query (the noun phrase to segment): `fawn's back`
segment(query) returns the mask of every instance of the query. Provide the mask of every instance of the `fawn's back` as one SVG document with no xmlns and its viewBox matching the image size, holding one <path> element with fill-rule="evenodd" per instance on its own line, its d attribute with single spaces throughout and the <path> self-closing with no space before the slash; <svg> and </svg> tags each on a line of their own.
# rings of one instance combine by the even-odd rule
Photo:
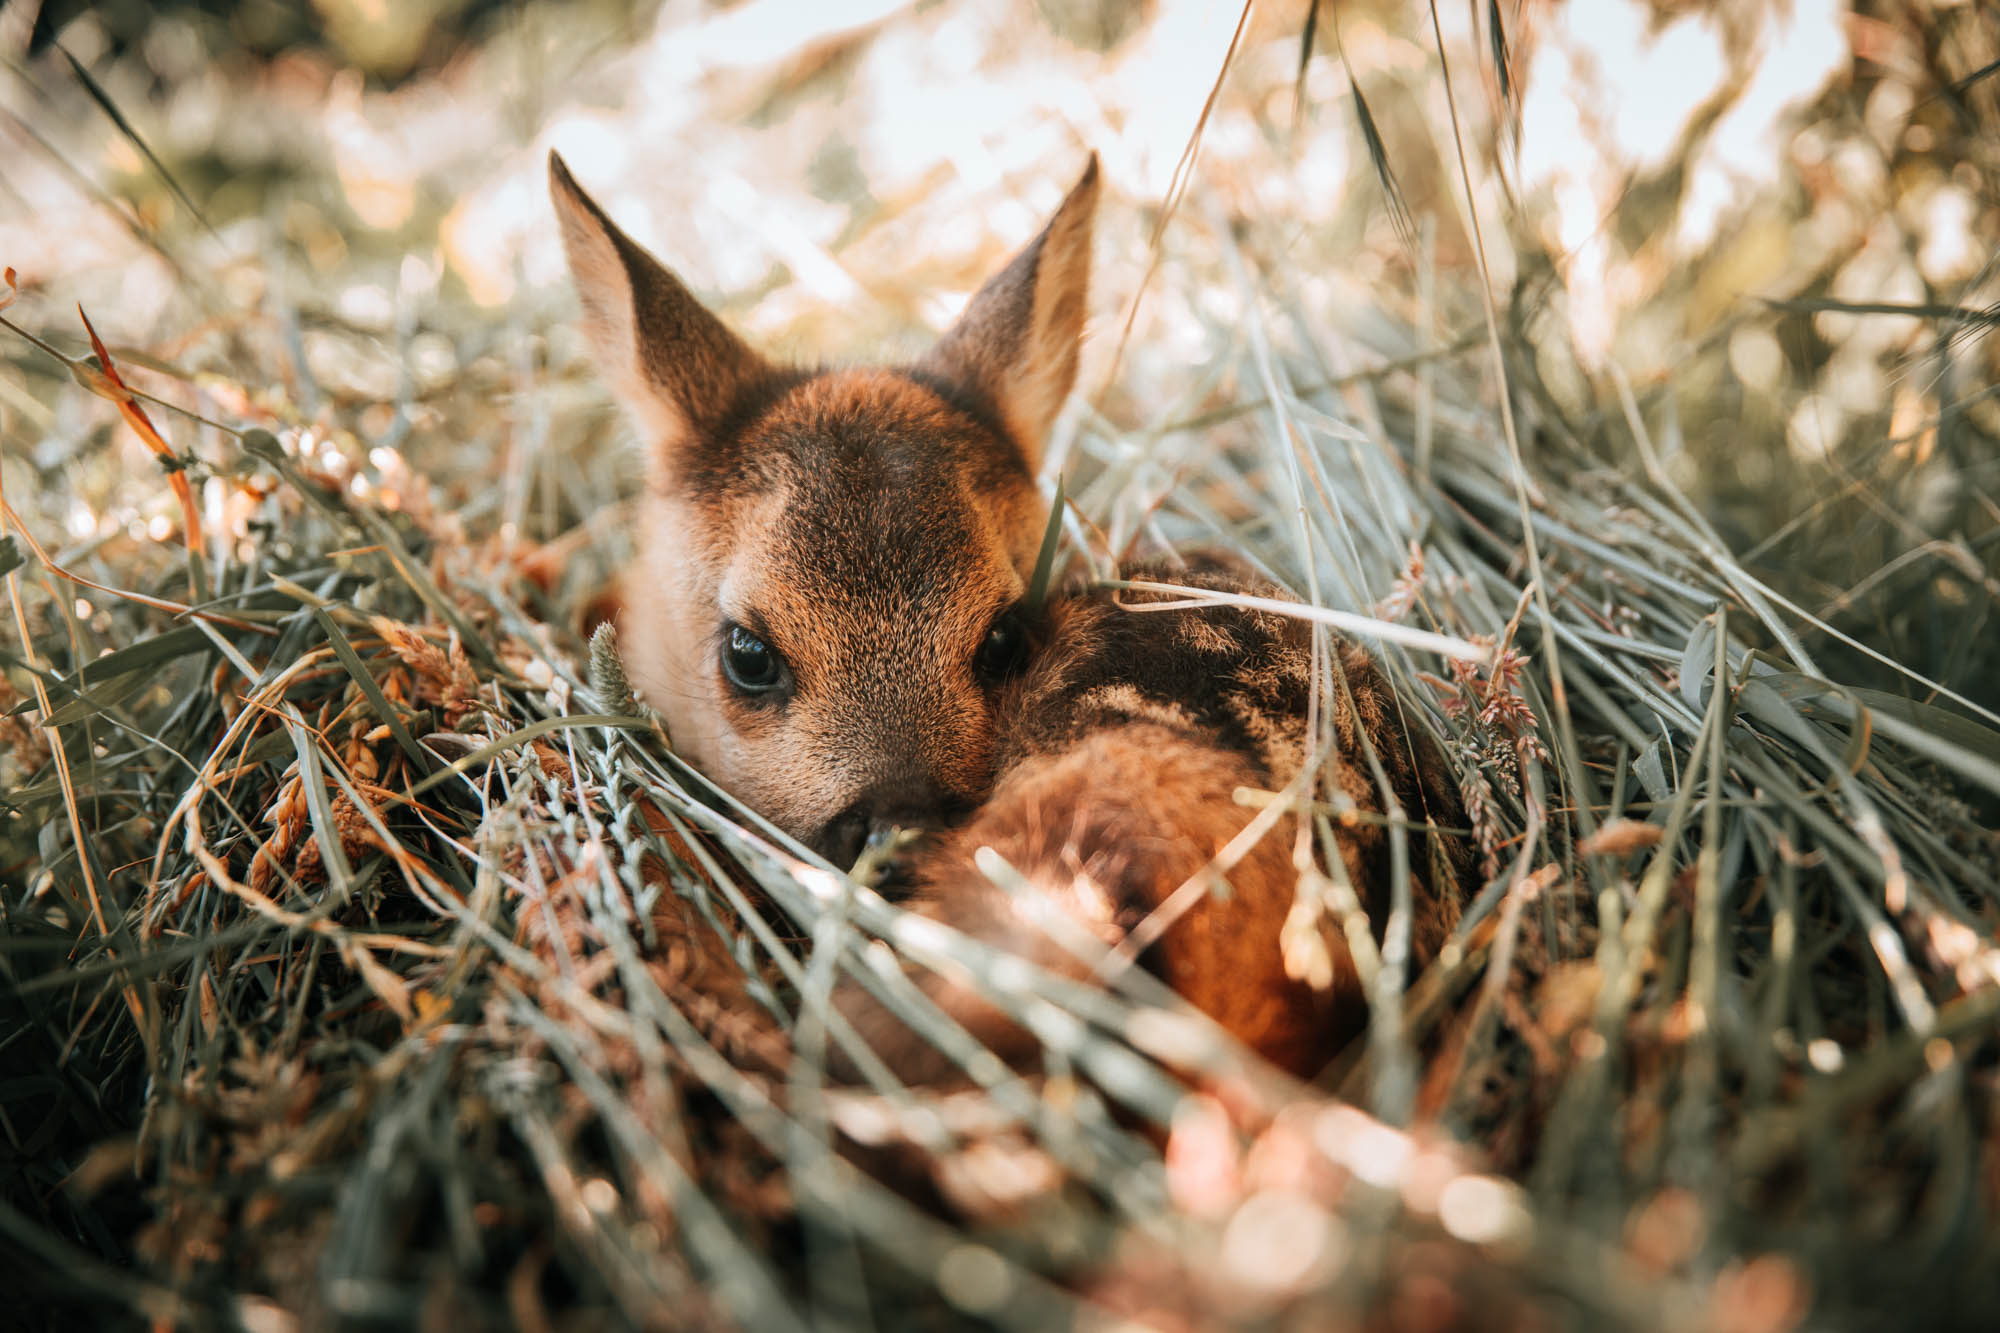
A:
<svg viewBox="0 0 2000 1333">
<path fill-rule="evenodd" d="M 1276 792 L 1293 784 L 1308 756 L 1313 677 L 1310 626 L 1295 617 L 1226 605 L 1151 611 L 1126 609 L 1169 600 L 1159 593 L 1071 595 L 1053 608 L 1048 643 L 1010 701 L 1000 739 L 998 785 L 975 819 L 920 856 L 909 872 L 914 909 L 1071 977 L 1094 970 L 1039 920 L 1053 911 L 1109 949 L 1144 940 L 1137 961 L 1271 1062 L 1300 1075 L 1313 1073 L 1366 1023 L 1366 1007 L 1349 948 L 1328 913 L 1309 911 L 1301 929 L 1316 933 L 1320 953 L 1288 941 L 1287 923 L 1301 899 L 1302 865 L 1318 864 L 1352 884 L 1379 939 L 1390 906 L 1390 834 L 1384 818 L 1393 807 L 1417 825 L 1457 827 L 1465 820 L 1454 776 L 1435 744 L 1406 722 L 1376 664 L 1360 646 L 1338 638 L 1321 705 L 1332 713 L 1333 755 L 1307 798 L 1349 802 L 1360 817 L 1336 824 L 1337 871 L 1326 864 L 1315 839 L 1301 858 L 1299 820 L 1287 814 L 1255 837 L 1258 810 L 1235 799 L 1239 787 Z M 1415 828 L 1409 836 L 1414 959 L 1428 961 L 1456 922 L 1471 856 L 1462 839 Z M 1037 1053 L 1035 1041 L 971 991 L 930 974 L 920 984 L 1005 1058 L 1024 1063 Z M 870 1003 L 850 993 L 848 1011 L 899 1072 L 921 1081 L 953 1077 L 950 1065 Z M 1131 577 L 1270 598 L 1286 596 L 1277 587 L 1213 563 L 1193 570 L 1136 569 Z M 989 847 L 1023 878 L 1015 893 L 995 885 L 975 861 Z M 1317 904 L 1323 879 L 1306 879 L 1307 901 Z"/>
</svg>

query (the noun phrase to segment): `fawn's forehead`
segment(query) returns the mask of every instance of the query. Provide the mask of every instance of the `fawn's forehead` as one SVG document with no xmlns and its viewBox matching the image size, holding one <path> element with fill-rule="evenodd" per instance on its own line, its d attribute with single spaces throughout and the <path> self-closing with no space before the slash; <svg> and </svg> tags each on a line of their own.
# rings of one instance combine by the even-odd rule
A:
<svg viewBox="0 0 2000 1333">
<path fill-rule="evenodd" d="M 890 486 L 937 492 L 968 485 L 978 492 L 1032 484 L 1021 450 L 983 400 L 942 380 L 912 372 L 878 369 L 778 372 L 745 390 L 700 445 L 685 480 L 696 494 L 706 497 L 747 496 L 785 487 L 801 499 L 837 503 L 843 492 Z"/>
<path fill-rule="evenodd" d="M 717 521 L 716 544 L 738 552 L 755 551 L 758 565 L 803 596 L 884 595 L 917 602 L 958 595 L 965 585 L 1008 578 L 1019 528 L 1038 506 L 1033 482 L 1018 447 L 975 403 L 960 399 L 949 390 L 894 371 L 864 370 L 803 375 L 767 392 L 715 435 L 688 481 L 703 510 Z"/>
</svg>

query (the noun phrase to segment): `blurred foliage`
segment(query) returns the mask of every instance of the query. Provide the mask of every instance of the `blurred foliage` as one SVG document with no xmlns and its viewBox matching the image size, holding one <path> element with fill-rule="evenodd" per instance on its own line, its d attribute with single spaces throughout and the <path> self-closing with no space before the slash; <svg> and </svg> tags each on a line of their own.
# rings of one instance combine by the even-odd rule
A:
<svg viewBox="0 0 2000 1333">
<path fill-rule="evenodd" d="M 1746 560 L 1831 625 L 1991 706 L 2000 698 L 2000 634 L 1993 620 L 2000 412 L 1987 388 L 2000 374 L 2000 341 L 1990 337 L 2000 290 L 2000 162 L 1990 128 L 2000 121 L 2000 22 L 1989 5 L 1862 3 L 1854 6 L 1670 6 L 1632 33 L 1596 33 L 1605 48 L 1655 62 L 1648 70 L 1594 64 L 1569 31 L 1541 51 L 1601 99 L 1584 110 L 1581 150 L 1542 169 L 1546 193 L 1524 198 L 1527 239 L 1514 314 L 1533 344 L 1539 311 L 1551 310 L 1541 377 L 1581 435 L 1595 435 L 1617 396 L 1602 372 L 1613 359 L 1633 378 L 1670 472 L 1699 497 Z M 1672 69 L 1691 83 L 1648 147 L 1617 99 Z M 1889 684 L 1870 663 L 1835 640 L 1824 648 L 1846 670 Z M 1534 66 L 1523 138 L 1535 132 L 1537 90 L 1553 72 Z M 1579 366 L 1569 330 L 1599 329 Z M 1797 105 L 1772 119 L 1786 90 Z"/>
<path fill-rule="evenodd" d="M 46 0 L 33 8 L 35 16 L 27 51 L 30 60 L 43 55 L 67 33 L 75 40 L 74 20 L 89 15 L 87 59 L 136 57 L 155 67 L 180 63 L 176 54 L 160 50 L 161 44 L 194 40 L 213 59 L 270 60 L 299 50 L 320 52 L 386 86 L 433 74 L 468 46 L 483 39 L 515 7 L 506 0 Z"/>
</svg>

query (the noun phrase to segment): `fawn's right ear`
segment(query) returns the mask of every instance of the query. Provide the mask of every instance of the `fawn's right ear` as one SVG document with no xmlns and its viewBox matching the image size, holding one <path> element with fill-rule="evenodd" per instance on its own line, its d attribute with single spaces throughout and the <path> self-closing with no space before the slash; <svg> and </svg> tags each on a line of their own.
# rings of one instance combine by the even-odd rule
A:
<svg viewBox="0 0 2000 1333">
<path fill-rule="evenodd" d="M 999 413 L 1025 454 L 1029 469 L 1038 468 L 1046 436 L 1075 382 L 1086 314 L 1093 220 L 1099 192 L 1099 163 L 1093 152 L 1083 172 L 1043 231 L 975 294 L 962 315 L 918 365 L 980 393 Z"/>
<path fill-rule="evenodd" d="M 617 228 L 576 183 L 558 154 L 550 152 L 550 186 L 571 273 L 583 307 L 584 325 L 604 380 L 646 433 L 648 478 L 657 486 L 669 483 L 681 452 L 726 416 L 748 388 L 771 372 L 768 364 L 707 310 L 674 274 Z"/>
</svg>

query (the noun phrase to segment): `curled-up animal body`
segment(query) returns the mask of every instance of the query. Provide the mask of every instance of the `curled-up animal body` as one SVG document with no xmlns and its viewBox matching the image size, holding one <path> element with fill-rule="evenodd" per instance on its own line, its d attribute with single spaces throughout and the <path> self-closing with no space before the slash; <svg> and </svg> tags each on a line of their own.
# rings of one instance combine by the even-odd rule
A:
<svg viewBox="0 0 2000 1333">
<path fill-rule="evenodd" d="M 1379 941 L 1392 900 L 1391 820 L 1408 821 L 1412 959 L 1419 965 L 1434 956 L 1457 921 L 1471 855 L 1456 831 L 1465 821 L 1455 778 L 1441 750 L 1405 712 L 1372 658 L 1357 644 L 1332 636 L 1318 706 L 1330 713 L 1330 740 L 1316 774 L 1302 784 L 1301 769 L 1323 749 L 1308 727 L 1314 690 L 1311 625 L 1276 611 L 1210 601 L 1166 609 L 1175 595 L 1124 590 L 1067 595 L 1051 604 L 1045 644 L 1003 708 L 994 793 L 967 823 L 931 842 L 901 872 L 909 909 L 1069 978 L 1086 981 L 1128 961 L 1148 970 L 1242 1042 L 1287 1072 L 1310 1077 L 1366 1024 L 1367 1008 L 1350 949 L 1318 897 L 1338 877 L 1352 885 Z M 1041 1044 L 962 977 L 912 968 L 913 979 L 943 1010 L 1007 1062 L 1024 1067 L 1039 1058 Z M 843 992 L 842 1009 L 892 1068 L 911 1082 L 950 1082 L 957 1067 L 856 985 Z M 1285 600 L 1284 591 L 1216 559 L 1189 568 L 1136 567 L 1128 579 Z M 1299 798 L 1350 813 L 1333 821 L 1337 870 L 1296 811 L 1240 798 L 1241 791 L 1283 792 L 1296 787 Z M 1317 933 L 1305 946 L 1287 936 L 1302 928 Z"/>
</svg>

